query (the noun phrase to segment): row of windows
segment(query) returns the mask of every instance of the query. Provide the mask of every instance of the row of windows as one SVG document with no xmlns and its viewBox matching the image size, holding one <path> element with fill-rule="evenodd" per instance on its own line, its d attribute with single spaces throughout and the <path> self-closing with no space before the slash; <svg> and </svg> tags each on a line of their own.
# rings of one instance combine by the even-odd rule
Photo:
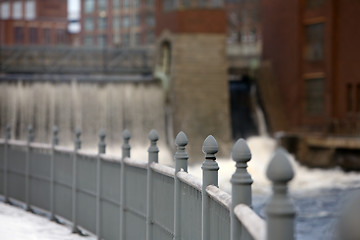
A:
<svg viewBox="0 0 360 240">
<path fill-rule="evenodd" d="M 95 44 L 95 39 L 96 41 L 96 45 L 99 47 L 105 47 L 107 44 L 107 40 L 108 40 L 106 35 L 102 35 L 96 36 L 88 35 L 84 37 L 84 45 L 87 46 L 94 46 Z M 123 46 L 129 46 L 130 44 L 130 34 L 126 33 L 127 34 L 121 34 L 123 35 L 117 34 L 113 35 L 113 42 L 116 46 L 116 44 L 120 44 Z M 154 33 L 149 31 L 144 37 L 145 37 L 145 43 L 150 44 L 154 43 L 154 39 L 155 39 Z M 140 45 L 143 43 L 142 40 L 142 34 L 138 33 L 137 33 L 135 34 L 134 35 L 134 41 L 135 45 Z"/>
<path fill-rule="evenodd" d="M 163 0 L 163 9 L 164 11 L 168 11 L 173 10 L 179 6 L 183 8 L 199 8 L 197 7 L 204 8 L 215 8 L 222 7 L 224 3 L 224 0 Z"/>
<path fill-rule="evenodd" d="M 23 27 L 15 27 L 14 32 L 14 40 L 15 44 L 24 44 L 25 42 L 25 34 L 28 34 L 28 42 L 31 44 L 52 44 L 52 30 L 48 28 L 41 29 L 35 28 L 28 28 L 26 32 Z M 67 42 L 67 35 L 66 30 L 62 29 L 57 29 L 55 35 L 55 43 L 58 44 L 66 44 Z M 39 35 L 39 34 L 41 33 L 41 39 Z"/>
<path fill-rule="evenodd" d="M 122 21 L 121 20 L 120 22 L 120 17 L 117 16 L 113 18 L 113 23 L 112 25 L 113 29 L 119 29 L 121 26 L 126 28 L 131 26 L 131 16 L 126 15 L 122 17 Z M 94 31 L 95 29 L 95 19 L 92 17 L 86 17 L 84 21 L 84 27 L 85 31 Z M 107 26 L 108 19 L 99 17 L 97 20 L 97 29 L 100 30 L 104 30 L 108 27 Z M 146 19 L 146 22 L 148 26 L 154 26 L 155 24 L 155 20 L 153 15 L 148 15 Z M 140 18 L 138 14 L 136 14 L 134 20 L 134 26 L 139 26 L 140 24 Z M 122 26 L 121 23 L 121 21 L 122 22 Z"/>
<path fill-rule="evenodd" d="M 131 7 L 139 7 L 141 3 L 152 7 L 154 4 L 154 0 L 112 0 L 112 8 L 115 9 L 120 9 L 120 7 L 126 8 Z M 97 4 L 98 8 L 98 10 L 102 11 L 103 10 L 107 10 L 109 3 L 110 0 L 85 0 L 84 5 L 85 14 L 86 13 L 93 13 L 95 9 L 95 4 Z"/>
<path fill-rule="evenodd" d="M 325 110 L 325 87 L 324 78 L 315 78 L 313 79 L 307 79 L 305 85 L 306 109 L 306 114 L 313 116 L 318 116 L 323 114 Z M 360 84 L 358 83 L 356 84 L 348 83 L 345 90 L 346 106 L 346 110 L 348 114 L 355 113 L 360 114 Z"/>
<path fill-rule="evenodd" d="M 36 4 L 35 0 L 28 0 L 24 3 L 24 5 L 22 1 L 13 1 L 12 4 L 12 8 L 11 7 L 11 3 L 7 1 L 5 2 L 1 2 L 0 5 L 0 19 L 4 20 L 12 18 L 13 19 L 21 19 L 25 18 L 26 20 L 30 20 L 35 19 L 36 15 Z M 11 11 L 9 10 L 11 9 L 13 10 Z M 11 16 L 10 15 L 11 12 Z"/>
</svg>

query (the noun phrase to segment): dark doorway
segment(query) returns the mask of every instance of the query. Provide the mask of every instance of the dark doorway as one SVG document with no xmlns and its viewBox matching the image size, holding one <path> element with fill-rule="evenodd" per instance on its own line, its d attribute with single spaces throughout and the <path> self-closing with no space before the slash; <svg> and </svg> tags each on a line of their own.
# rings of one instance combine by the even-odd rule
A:
<svg viewBox="0 0 360 240">
<path fill-rule="evenodd" d="M 248 75 L 244 75 L 238 77 L 232 78 L 229 82 L 230 89 L 231 109 L 232 135 L 233 139 L 246 138 L 253 135 L 257 135 L 258 132 L 253 116 L 254 115 L 252 110 L 253 108 L 251 98 L 251 91 L 252 81 Z"/>
</svg>

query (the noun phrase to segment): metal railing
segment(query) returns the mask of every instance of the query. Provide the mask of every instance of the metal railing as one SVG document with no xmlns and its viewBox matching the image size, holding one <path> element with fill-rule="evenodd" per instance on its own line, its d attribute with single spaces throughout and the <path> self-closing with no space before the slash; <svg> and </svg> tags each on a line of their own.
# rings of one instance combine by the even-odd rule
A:
<svg viewBox="0 0 360 240">
<path fill-rule="evenodd" d="M 0 73 L 30 73 L 53 74 L 117 74 L 148 74 L 152 72 L 153 64 L 153 52 L 151 49 L 143 48 L 97 48 L 64 46 L 56 47 L 32 46 L 0 46 Z"/>
<path fill-rule="evenodd" d="M 227 240 L 252 239 L 289 240 L 294 239 L 294 208 L 287 194 L 287 184 L 295 175 L 284 150 L 278 149 L 268 167 L 267 175 L 273 184 L 273 194 L 266 211 L 267 215 L 266 224 L 251 208 L 251 185 L 253 181 L 247 170 L 247 163 L 251 158 L 251 153 L 245 141 L 241 139 L 236 142 L 232 151 L 232 157 L 237 165 L 231 179 L 232 187 L 232 196 L 218 188 L 218 165 L 216 161 L 218 146 L 215 138 L 210 135 L 204 142 L 203 147 L 205 158 L 202 166 L 203 172 L 203 182 L 187 173 L 187 159 L 186 147 L 188 140 L 184 133 L 180 131 L 175 140 L 177 150 L 174 156 L 175 169 L 158 163 L 158 151 L 157 142 L 159 138 L 157 132 L 153 129 L 149 134 L 148 161 L 138 161 L 131 159 L 130 132 L 125 130 L 123 134 L 122 157 L 114 157 L 106 155 L 105 132 L 101 131 L 99 135 L 98 153 L 88 153 L 81 150 L 80 130 L 75 131 L 74 149 L 59 146 L 58 129 L 53 127 L 53 140 L 51 144 L 34 143 L 33 128 L 29 125 L 27 141 L 10 140 L 10 129 L 8 125 L 5 139 L 0 139 L 0 178 L 3 182 L 0 187 L 0 191 L 5 201 L 23 204 L 26 210 L 46 211 L 51 219 L 71 222 L 74 233 L 82 229 L 96 234 L 98 239 L 161 240 L 200 239 L 207 240 L 218 239 Z"/>
</svg>

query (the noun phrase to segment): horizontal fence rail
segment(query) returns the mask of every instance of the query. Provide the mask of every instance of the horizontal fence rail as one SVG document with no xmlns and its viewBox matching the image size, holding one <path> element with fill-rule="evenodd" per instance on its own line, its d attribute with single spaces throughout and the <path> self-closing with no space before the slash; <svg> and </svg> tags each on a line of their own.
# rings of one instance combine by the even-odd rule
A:
<svg viewBox="0 0 360 240">
<path fill-rule="evenodd" d="M 215 240 L 219 239 L 226 240 L 254 239 L 259 240 L 294 240 L 294 208 L 287 194 L 287 184 L 293 177 L 294 173 L 284 150 L 277 150 L 268 167 L 267 175 L 273 183 L 273 195 L 267 207 L 267 222 L 260 218 L 251 208 L 251 185 L 253 181 L 247 170 L 247 163 L 251 158 L 251 153 L 245 141 L 241 139 L 236 142 L 232 151 L 232 157 L 235 162 L 235 171 L 231 179 L 232 187 L 232 196 L 217 187 L 219 167 L 216 162 L 216 154 L 219 148 L 215 139 L 211 134 L 204 142 L 203 151 L 206 156 L 202 166 L 203 172 L 203 182 L 187 173 L 187 159 L 186 146 L 189 142 L 184 132 L 180 132 L 175 139 L 176 151 L 174 156 L 175 168 L 158 164 L 158 151 L 157 142 L 159 138 L 156 131 L 152 130 L 149 135 L 148 161 L 136 161 L 130 158 L 131 151 L 130 142 L 131 135 L 127 129 L 123 133 L 122 158 L 106 155 L 105 131 L 99 131 L 98 153 L 89 153 L 81 150 L 81 132 L 78 128 L 75 132 L 73 149 L 59 146 L 58 129 L 53 127 L 53 140 L 51 144 L 34 143 L 33 129 L 29 125 L 27 141 L 10 140 L 10 127 L 7 126 L 5 139 L 0 139 L 0 178 L 2 182 L 0 190 L 5 202 L 22 204 L 27 211 L 45 211 L 51 220 L 71 223 L 73 233 L 85 231 L 95 234 L 98 239 L 145 240 Z"/>
</svg>

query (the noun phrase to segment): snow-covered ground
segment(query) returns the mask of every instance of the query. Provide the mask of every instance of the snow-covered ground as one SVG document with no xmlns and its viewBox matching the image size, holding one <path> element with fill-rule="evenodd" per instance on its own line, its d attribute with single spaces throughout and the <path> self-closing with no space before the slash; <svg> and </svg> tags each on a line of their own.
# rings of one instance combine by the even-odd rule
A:
<svg viewBox="0 0 360 240">
<path fill-rule="evenodd" d="M 71 227 L 69 226 L 58 224 L 54 222 L 49 221 L 48 218 L 27 212 L 20 208 L 19 207 L 11 206 L 0 201 L 0 239 L 3 240 L 71 240 L 92 240 L 96 238 L 92 236 L 86 237 L 71 233 Z"/>
</svg>

